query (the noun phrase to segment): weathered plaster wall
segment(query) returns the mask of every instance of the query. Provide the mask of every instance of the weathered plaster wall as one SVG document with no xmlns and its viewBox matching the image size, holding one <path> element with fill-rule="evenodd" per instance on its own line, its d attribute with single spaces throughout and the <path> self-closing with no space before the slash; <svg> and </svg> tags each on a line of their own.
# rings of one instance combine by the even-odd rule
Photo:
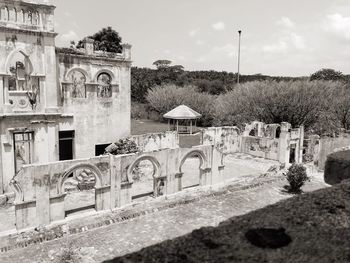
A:
<svg viewBox="0 0 350 263">
<path fill-rule="evenodd" d="M 33 132 L 34 136 L 34 139 L 32 147 L 32 159 L 33 163 L 44 163 L 58 161 L 58 138 L 59 122 L 69 122 L 69 118 L 65 119 L 57 115 L 47 116 L 39 116 L 34 117 L 32 116 L 15 116 L 0 119 L 0 136 L 1 168 L 0 166 L 1 180 L 0 193 L 5 193 L 10 191 L 9 184 L 15 173 L 15 160 L 13 136 L 14 132 Z"/>
<path fill-rule="evenodd" d="M 13 180 L 12 185 L 16 194 L 15 202 L 16 208 L 16 225 L 18 229 L 48 224 L 55 221 L 64 219 L 65 215 L 64 200 L 66 195 L 63 185 L 68 176 L 79 169 L 88 169 L 93 171 L 96 180 L 95 187 L 95 209 L 98 211 L 112 209 L 126 205 L 132 202 L 131 193 L 133 182 L 131 175 L 134 167 L 142 160 L 148 160 L 153 163 L 155 167 L 154 179 L 154 194 L 155 196 L 172 194 L 182 190 L 182 166 L 187 158 L 196 157 L 200 158 L 200 185 L 210 185 L 224 180 L 223 175 L 222 155 L 213 146 L 198 146 L 200 147 L 170 149 L 158 151 L 135 154 L 115 156 L 102 156 L 88 159 L 76 160 L 46 164 L 31 165 L 25 166 Z M 164 183 L 164 190 L 159 193 L 158 182 Z"/>
<path fill-rule="evenodd" d="M 214 145 L 226 154 L 238 152 L 242 152 L 256 156 L 279 161 L 282 163 L 289 163 L 291 147 L 295 148 L 295 162 L 300 163 L 302 162 L 302 158 L 304 135 L 304 129 L 303 127 L 292 129 L 290 124 L 284 122 L 280 124 L 264 124 L 264 123 L 256 121 L 246 125 L 245 129 L 242 134 L 237 127 L 215 127 L 202 130 L 201 143 L 205 145 Z"/>
<path fill-rule="evenodd" d="M 311 136 L 308 140 L 308 145 L 306 149 L 306 153 L 313 157 L 314 164 L 320 169 L 323 170 L 325 169 L 325 165 L 327 158 L 327 156 L 335 151 L 339 148 L 350 146 L 350 135 L 348 134 L 341 134 L 340 136 L 335 138 L 323 137 L 321 138 L 317 136 Z"/>
<path fill-rule="evenodd" d="M 280 140 L 276 139 L 253 137 L 247 136 L 249 137 L 242 137 L 242 143 L 241 152 L 249 154 L 255 156 L 273 160 L 278 160 L 279 158 L 279 141 Z"/>
<path fill-rule="evenodd" d="M 131 63 L 115 59 L 99 58 L 92 56 L 88 57 L 84 56 L 75 56 L 58 53 L 59 80 L 62 84 L 62 107 L 64 112 L 74 116 L 74 123 L 70 126 L 61 125 L 60 130 L 75 130 L 75 158 L 87 158 L 95 155 L 95 145 L 113 143 L 119 139 L 130 135 L 130 114 L 131 110 L 130 79 L 130 71 Z M 73 70 L 77 70 L 83 73 L 86 78 L 86 98 L 76 98 L 72 97 L 67 85 L 71 84 L 68 75 Z M 99 98 L 97 95 L 97 76 L 103 72 L 108 73 L 112 78 L 112 98 Z"/>
<path fill-rule="evenodd" d="M 136 143 L 141 151 L 145 152 L 166 149 L 170 149 L 179 148 L 179 136 L 177 132 L 169 131 L 170 132 L 160 133 L 152 133 L 140 135 L 136 135 L 128 137 L 128 138 Z"/>
<path fill-rule="evenodd" d="M 7 7 L 10 11 L 10 17 L 0 17 L 0 122 L 1 129 L 0 161 L 0 194 L 9 190 L 8 184 L 10 179 L 14 176 L 14 164 L 13 131 L 34 131 L 33 163 L 44 163 L 58 160 L 58 135 L 59 131 L 75 130 L 75 158 L 87 158 L 95 155 L 95 145 L 111 143 L 122 137 L 130 136 L 130 84 L 131 46 L 123 43 L 123 52 L 119 54 L 107 54 L 99 52 L 95 52 L 90 48 L 89 54 L 83 52 L 79 55 L 56 53 L 54 23 L 54 11 L 55 7 L 47 3 L 41 3 L 25 1 L 16 1 L 0 0 L 0 7 Z M 69 82 L 68 74 L 72 69 L 77 69 L 85 73 L 86 79 L 87 97 L 83 99 L 74 98 L 62 87 Z M 39 82 L 40 90 L 37 100 L 36 107 L 32 107 L 26 90 L 9 91 L 9 79 L 16 77 L 17 81 L 27 83 L 22 87 L 28 87 L 30 83 L 28 75 Z M 112 98 L 97 98 L 96 91 L 98 74 L 103 72 L 110 74 L 112 79 L 111 83 L 113 90 Z M 19 80 L 17 73 L 10 72 L 10 66 L 17 66 L 16 62 L 21 62 L 25 65 L 27 77 Z M 17 11 L 22 10 L 26 13 L 33 12 L 33 17 L 38 17 L 38 20 L 30 21 L 29 16 L 25 19 L 13 15 L 15 7 Z"/>
<path fill-rule="evenodd" d="M 229 154 L 239 152 L 241 147 L 241 137 L 239 129 L 236 127 L 211 127 L 201 131 L 201 144 L 206 145 L 214 145 L 220 149 L 225 154 Z"/>
</svg>

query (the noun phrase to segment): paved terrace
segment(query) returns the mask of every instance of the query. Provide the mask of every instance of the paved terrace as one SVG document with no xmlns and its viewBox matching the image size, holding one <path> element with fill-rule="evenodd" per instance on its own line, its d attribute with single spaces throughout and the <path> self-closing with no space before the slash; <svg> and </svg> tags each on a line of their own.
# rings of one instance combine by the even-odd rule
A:
<svg viewBox="0 0 350 263">
<path fill-rule="evenodd" d="M 139 204 L 123 210 L 142 209 L 153 206 L 154 212 L 123 222 L 68 236 L 48 242 L 6 252 L 0 254 L 0 262 L 63 262 L 68 258 L 72 258 L 78 262 L 99 262 L 139 250 L 145 247 L 170 239 L 185 235 L 196 229 L 206 226 L 216 226 L 221 222 L 235 216 L 241 215 L 291 197 L 282 191 L 285 181 L 281 175 L 258 175 L 252 176 L 240 176 L 228 185 L 217 186 L 216 189 L 189 189 L 162 200 L 156 200 L 146 204 Z M 243 173 L 250 169 L 267 170 L 271 164 L 267 161 L 259 158 L 254 158 L 244 155 L 230 156 L 231 169 L 236 168 Z M 320 177 L 315 177 L 303 190 L 310 191 L 325 187 Z M 179 204 L 165 210 L 161 209 L 157 212 L 157 208 L 165 204 L 174 202 Z M 240 163 L 235 166 L 235 162 Z M 251 167 L 246 169 L 243 167 Z"/>
</svg>

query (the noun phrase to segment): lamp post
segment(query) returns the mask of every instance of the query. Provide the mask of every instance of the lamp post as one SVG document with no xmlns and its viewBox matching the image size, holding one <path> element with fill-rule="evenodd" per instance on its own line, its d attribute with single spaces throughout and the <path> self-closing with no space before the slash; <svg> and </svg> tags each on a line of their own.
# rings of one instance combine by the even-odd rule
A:
<svg viewBox="0 0 350 263">
<path fill-rule="evenodd" d="M 241 39 L 241 35 L 242 31 L 240 30 L 238 31 L 239 35 L 239 39 L 238 52 L 238 67 L 237 80 L 237 84 L 241 83 L 240 82 L 240 53 Z"/>
</svg>

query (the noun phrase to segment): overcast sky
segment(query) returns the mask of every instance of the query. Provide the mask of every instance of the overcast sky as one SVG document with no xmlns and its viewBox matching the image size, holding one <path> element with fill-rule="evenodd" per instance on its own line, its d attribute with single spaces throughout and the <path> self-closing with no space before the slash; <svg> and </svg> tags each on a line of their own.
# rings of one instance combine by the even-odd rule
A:
<svg viewBox="0 0 350 263">
<path fill-rule="evenodd" d="M 246 74 L 259 73 L 273 75 L 296 76 L 308 75 L 322 68 L 332 68 L 350 74 L 350 0 L 206 0 L 54 0 L 50 1 L 57 6 L 56 15 L 57 46 L 68 46 L 71 40 L 78 40 L 99 30 L 103 27 L 112 26 L 121 36 L 123 41 L 133 45 L 132 51 L 134 66 L 152 67 L 152 62 L 158 59 L 169 59 L 175 64 L 181 64 L 188 70 L 223 70 L 233 72 L 237 72 L 238 29 L 242 29 L 241 73 Z"/>
</svg>

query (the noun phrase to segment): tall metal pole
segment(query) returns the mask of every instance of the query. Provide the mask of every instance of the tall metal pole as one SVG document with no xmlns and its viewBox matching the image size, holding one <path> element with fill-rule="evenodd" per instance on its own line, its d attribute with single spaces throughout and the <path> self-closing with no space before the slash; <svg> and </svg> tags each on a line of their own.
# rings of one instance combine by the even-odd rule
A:
<svg viewBox="0 0 350 263">
<path fill-rule="evenodd" d="M 240 82 L 240 52 L 241 46 L 240 48 L 241 44 L 241 35 L 242 31 L 240 30 L 238 31 L 239 35 L 239 39 L 238 54 L 238 67 L 237 80 L 237 84 L 241 83 Z"/>
</svg>

